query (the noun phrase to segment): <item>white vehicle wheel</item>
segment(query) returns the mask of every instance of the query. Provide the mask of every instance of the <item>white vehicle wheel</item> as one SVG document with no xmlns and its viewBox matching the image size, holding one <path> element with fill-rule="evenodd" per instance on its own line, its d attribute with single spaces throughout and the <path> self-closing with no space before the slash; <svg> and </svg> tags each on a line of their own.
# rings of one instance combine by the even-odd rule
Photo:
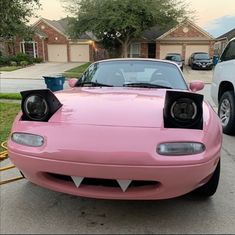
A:
<svg viewBox="0 0 235 235">
<path fill-rule="evenodd" d="M 219 102 L 218 114 L 221 120 L 223 131 L 226 134 L 232 135 L 230 134 L 235 134 L 235 99 L 234 94 L 232 91 L 228 91 L 224 93 L 223 94 Z"/>
</svg>

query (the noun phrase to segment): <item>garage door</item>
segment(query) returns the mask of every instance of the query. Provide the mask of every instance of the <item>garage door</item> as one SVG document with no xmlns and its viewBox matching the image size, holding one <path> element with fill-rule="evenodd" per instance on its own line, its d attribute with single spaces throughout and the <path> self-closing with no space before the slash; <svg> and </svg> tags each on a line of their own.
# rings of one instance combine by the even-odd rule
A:
<svg viewBox="0 0 235 235">
<path fill-rule="evenodd" d="M 182 45 L 161 45 L 160 48 L 160 59 L 164 59 L 168 52 L 169 53 L 178 53 L 182 54 Z"/>
<path fill-rule="evenodd" d="M 90 57 L 89 54 L 89 45 L 70 45 L 70 58 L 71 62 L 88 62 Z"/>
<path fill-rule="evenodd" d="M 205 52 L 209 53 L 209 45 L 187 45 L 186 48 L 185 63 L 186 64 L 188 64 L 188 60 L 192 53 L 197 52 Z"/>
<path fill-rule="evenodd" d="M 67 46 L 66 44 L 62 44 L 56 45 L 49 44 L 48 47 L 48 60 L 51 62 L 66 62 L 68 61 L 67 56 Z"/>
</svg>

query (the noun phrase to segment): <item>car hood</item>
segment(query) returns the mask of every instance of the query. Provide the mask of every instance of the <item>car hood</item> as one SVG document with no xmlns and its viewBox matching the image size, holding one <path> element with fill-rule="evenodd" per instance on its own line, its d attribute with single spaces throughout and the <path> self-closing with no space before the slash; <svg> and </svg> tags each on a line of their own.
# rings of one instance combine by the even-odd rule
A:
<svg viewBox="0 0 235 235">
<path fill-rule="evenodd" d="M 75 88 L 55 93 L 57 97 L 63 105 L 52 117 L 48 122 L 58 122 L 78 124 L 116 126 L 141 127 L 163 127 L 163 112 L 166 90 L 164 89 L 127 88 L 111 88 L 107 87 L 97 88 L 87 87 L 85 88 Z"/>
</svg>

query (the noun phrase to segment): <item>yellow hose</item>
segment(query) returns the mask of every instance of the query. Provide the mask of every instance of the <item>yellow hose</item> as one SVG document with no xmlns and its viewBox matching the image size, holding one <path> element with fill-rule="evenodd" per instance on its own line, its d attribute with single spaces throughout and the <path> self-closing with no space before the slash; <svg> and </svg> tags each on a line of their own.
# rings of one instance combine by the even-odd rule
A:
<svg viewBox="0 0 235 235">
<path fill-rule="evenodd" d="M 0 152 L 0 161 L 2 161 L 8 158 L 7 145 L 7 141 L 5 141 L 1 143 L 1 147 L 6 150 L 4 150 Z M 21 176 L 18 177 L 14 177 L 16 178 L 7 179 L 2 181 L 0 181 L 0 185 L 6 184 L 12 182 L 25 178 Z M 15 166 L 14 165 L 10 165 L 5 167 L 0 168 L 0 172 L 3 171 L 9 170 L 13 168 L 15 168 Z"/>
<path fill-rule="evenodd" d="M 1 147 L 6 150 L 0 152 L 0 161 L 4 160 L 8 158 L 7 147 L 6 143 L 7 145 L 7 141 L 5 141 L 1 143 Z"/>
</svg>

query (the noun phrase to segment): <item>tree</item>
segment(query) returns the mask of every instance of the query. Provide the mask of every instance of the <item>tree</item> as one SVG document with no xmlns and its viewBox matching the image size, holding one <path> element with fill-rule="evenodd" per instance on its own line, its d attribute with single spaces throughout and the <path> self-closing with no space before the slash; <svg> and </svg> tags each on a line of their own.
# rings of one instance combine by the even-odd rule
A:
<svg viewBox="0 0 235 235">
<path fill-rule="evenodd" d="M 103 43 L 105 47 L 111 48 L 112 45 L 120 44 L 122 51 L 122 57 L 127 57 L 128 53 L 128 47 L 135 38 L 139 38 L 145 30 L 157 25 L 163 28 L 166 27 L 173 26 L 180 21 L 186 18 L 190 14 L 186 9 L 186 4 L 181 0 L 61 0 L 66 3 L 65 8 L 75 17 L 71 19 L 69 33 L 72 38 L 76 38 L 86 31 L 92 31 Z"/>
<path fill-rule="evenodd" d="M 29 21 L 30 17 L 34 16 L 34 14 L 35 10 L 39 9 L 40 5 L 39 0 L 1 0 L 0 3 L 0 38 L 1 40 L 5 40 L 14 39 L 14 37 L 28 35 L 26 34 L 30 31 L 30 27 L 26 25 Z"/>
</svg>

